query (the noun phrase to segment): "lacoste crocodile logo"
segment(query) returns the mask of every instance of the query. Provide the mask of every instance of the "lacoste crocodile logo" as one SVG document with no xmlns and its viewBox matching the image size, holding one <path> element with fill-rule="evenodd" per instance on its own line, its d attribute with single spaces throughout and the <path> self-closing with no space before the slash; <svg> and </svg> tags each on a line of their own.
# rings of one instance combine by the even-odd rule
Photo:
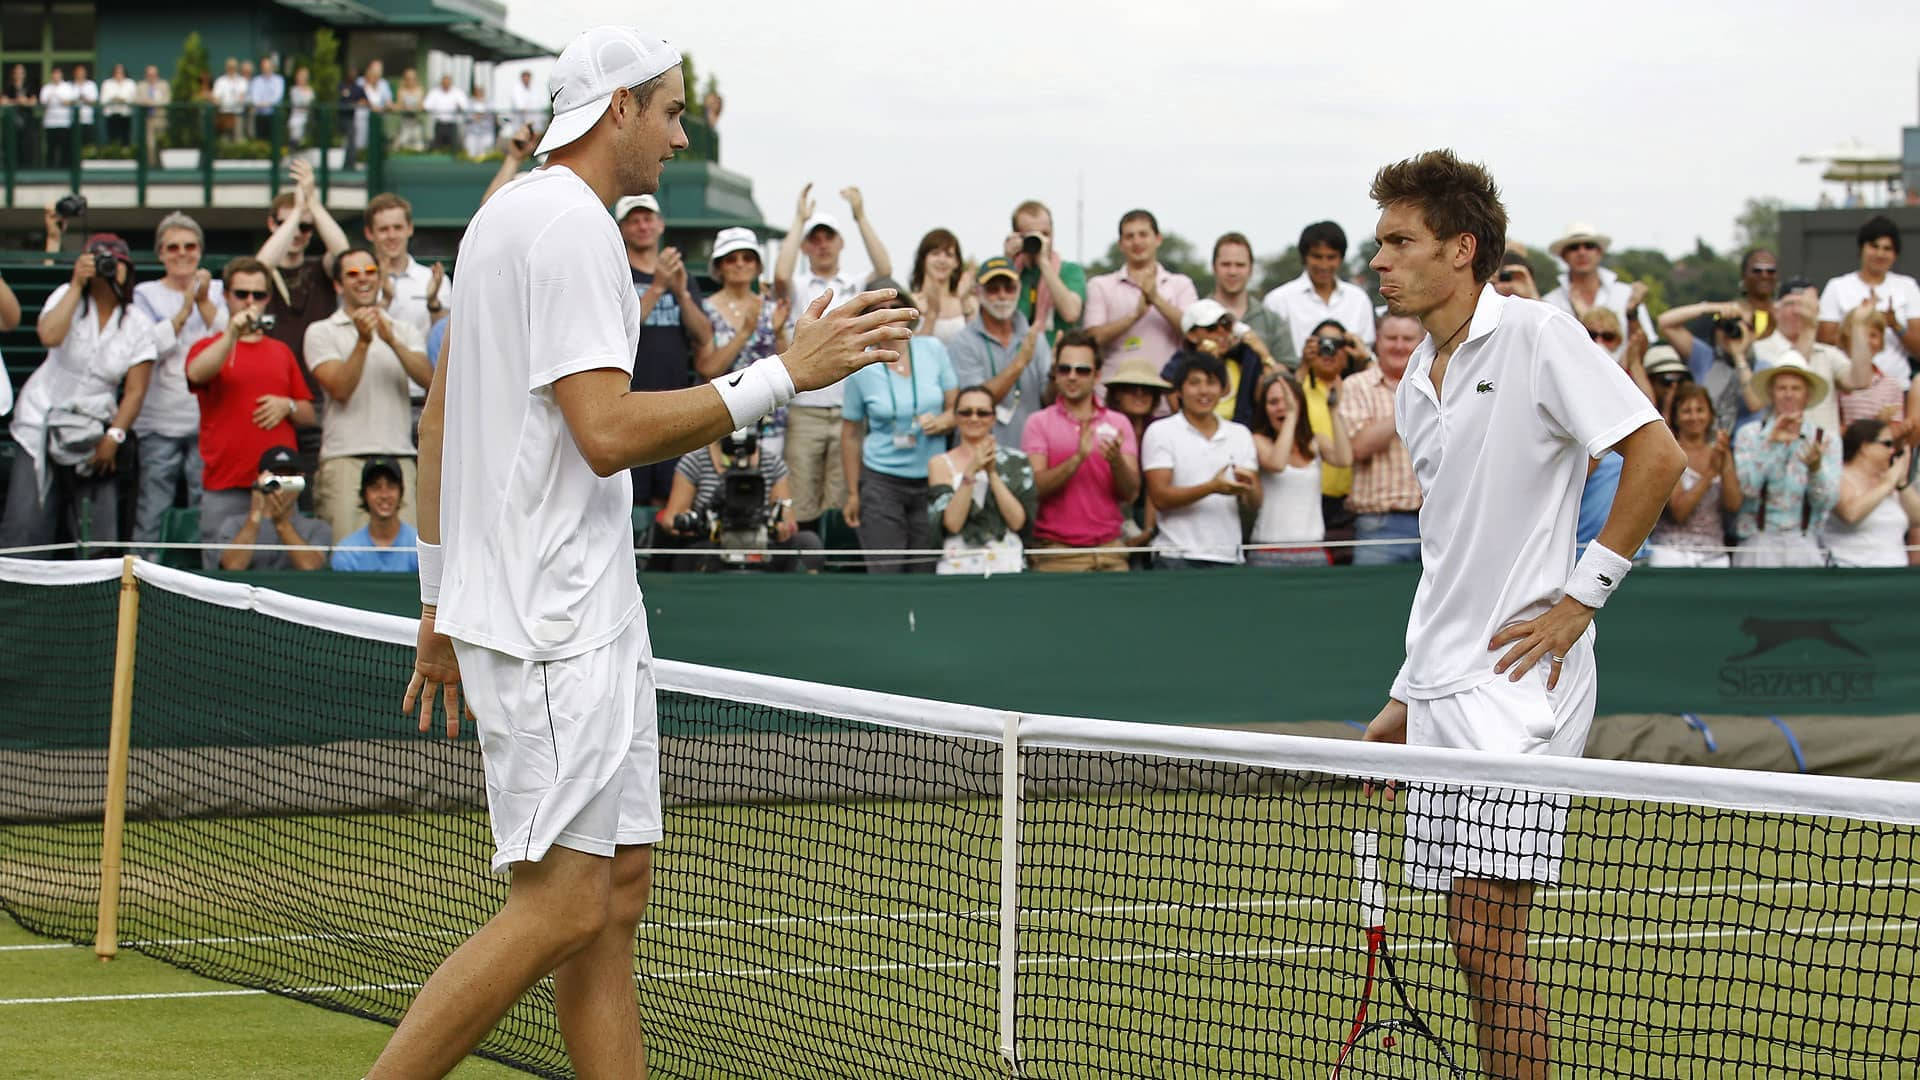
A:
<svg viewBox="0 0 1920 1080">
<path fill-rule="evenodd" d="M 1614 584 L 1614 579 L 1604 574 L 1596 574 L 1597 578 L 1603 586 L 1611 588 Z"/>
<path fill-rule="evenodd" d="M 1491 393 L 1494 389 L 1494 383 L 1489 380 L 1482 380 L 1476 386 L 1476 392 L 1482 394 Z"/>
<path fill-rule="evenodd" d="M 1803 639 L 1816 640 L 1864 658 L 1869 656 L 1863 648 L 1848 639 L 1835 629 L 1837 625 L 1858 625 L 1866 620 L 1781 620 L 1750 617 L 1741 620 L 1740 631 L 1754 639 L 1754 647 L 1747 652 L 1727 657 L 1728 661 L 1744 660 L 1773 650 L 1791 642 Z"/>
</svg>

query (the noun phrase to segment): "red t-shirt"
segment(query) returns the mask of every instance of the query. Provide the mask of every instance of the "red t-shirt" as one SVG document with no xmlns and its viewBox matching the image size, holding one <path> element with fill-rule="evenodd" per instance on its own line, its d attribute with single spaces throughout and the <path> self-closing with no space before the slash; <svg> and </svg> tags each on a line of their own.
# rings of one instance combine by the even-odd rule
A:
<svg viewBox="0 0 1920 1080">
<path fill-rule="evenodd" d="M 286 345 L 269 337 L 256 341 L 238 341 L 217 376 L 207 384 L 191 386 L 200 404 L 200 449 L 203 460 L 203 488 L 209 491 L 251 487 L 256 482 L 260 457 L 271 447 L 297 448 L 294 427 L 288 420 L 267 431 L 254 424 L 252 416 L 261 395 L 284 396 L 301 402 L 312 398 L 294 354 Z M 188 353 L 188 364 L 221 336 L 216 334 L 195 343 Z"/>
</svg>

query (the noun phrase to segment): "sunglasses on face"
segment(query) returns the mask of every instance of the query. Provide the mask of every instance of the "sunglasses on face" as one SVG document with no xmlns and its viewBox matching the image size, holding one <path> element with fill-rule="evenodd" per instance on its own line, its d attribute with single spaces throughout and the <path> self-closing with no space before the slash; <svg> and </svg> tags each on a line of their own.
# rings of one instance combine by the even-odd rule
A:
<svg viewBox="0 0 1920 1080">
<path fill-rule="evenodd" d="M 364 268 L 344 269 L 340 272 L 344 279 L 364 280 L 377 277 L 380 271 L 376 266 Z"/>
<path fill-rule="evenodd" d="M 985 418 L 993 416 L 993 410 L 988 408 L 960 408 L 955 410 L 955 416 L 965 419 L 980 418 Z"/>
<path fill-rule="evenodd" d="M 1610 331 L 1589 331 L 1590 336 L 1593 341 L 1609 345 L 1614 345 L 1619 343 L 1621 339 L 1620 335 Z"/>
<path fill-rule="evenodd" d="M 174 242 L 166 244 L 161 248 L 162 252 L 168 254 L 198 252 L 202 246 L 196 242 Z"/>
<path fill-rule="evenodd" d="M 1057 363 L 1054 368 L 1055 373 L 1062 376 L 1073 375 L 1087 376 L 1093 374 L 1095 369 L 1090 365 L 1080 365 L 1064 363 Z"/>
<path fill-rule="evenodd" d="M 250 301 L 255 300 L 264 301 L 268 299 L 270 294 L 267 290 L 229 289 L 226 294 L 241 301 Z"/>
<path fill-rule="evenodd" d="M 1576 241 L 1566 245 L 1564 251 L 1600 250 L 1600 245 L 1591 241 Z"/>
<path fill-rule="evenodd" d="M 1748 273 L 1750 274 L 1764 276 L 1777 276 L 1778 272 L 1777 267 L 1771 266 L 1754 266 L 1749 268 Z"/>
</svg>

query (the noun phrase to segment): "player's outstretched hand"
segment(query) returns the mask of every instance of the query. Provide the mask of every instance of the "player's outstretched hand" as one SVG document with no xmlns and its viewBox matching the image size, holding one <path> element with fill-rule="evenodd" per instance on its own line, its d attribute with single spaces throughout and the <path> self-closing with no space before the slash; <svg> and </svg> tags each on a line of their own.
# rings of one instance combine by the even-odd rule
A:
<svg viewBox="0 0 1920 1080">
<path fill-rule="evenodd" d="M 422 612 L 418 631 L 416 665 L 403 699 L 403 715 L 412 715 L 417 704 L 419 708 L 418 730 L 424 735 L 431 727 L 436 693 L 441 697 L 446 718 L 446 736 L 450 739 L 458 738 L 461 710 L 459 686 L 461 678 L 457 658 L 449 638 L 435 630 L 434 612 L 430 609 Z"/>
<path fill-rule="evenodd" d="M 1408 707 L 1405 702 L 1390 698 L 1373 720 L 1369 723 L 1362 737 L 1364 741 L 1404 744 L 1406 740 L 1408 716 Z M 1377 783 L 1369 779 L 1363 783 L 1363 795 L 1370 798 L 1377 789 L 1382 790 L 1389 801 L 1395 797 L 1395 784 L 1391 781 Z"/>
<path fill-rule="evenodd" d="M 1548 612 L 1534 619 L 1508 626 L 1497 633 L 1489 643 L 1489 650 L 1496 650 L 1508 645 L 1513 645 L 1495 666 L 1496 674 L 1507 674 L 1510 682 L 1517 682 L 1543 657 L 1550 663 L 1548 690 L 1554 689 L 1562 672 L 1561 660 L 1585 632 L 1593 620 L 1594 609 L 1570 597 L 1563 596 Z"/>
<path fill-rule="evenodd" d="M 829 313 L 827 308 L 834 298 L 830 290 L 815 300 L 798 320 L 793 340 L 782 359 L 797 392 L 828 387 L 868 364 L 898 360 L 900 353 L 893 347 L 909 340 L 920 315 L 914 308 L 879 307 L 893 302 L 898 295 L 895 289 L 865 291 Z"/>
</svg>

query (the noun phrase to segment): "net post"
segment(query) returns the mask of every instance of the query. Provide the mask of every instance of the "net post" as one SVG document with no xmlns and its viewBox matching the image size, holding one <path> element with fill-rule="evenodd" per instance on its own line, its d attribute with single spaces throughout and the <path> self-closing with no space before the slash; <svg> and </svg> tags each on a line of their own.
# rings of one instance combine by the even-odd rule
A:
<svg viewBox="0 0 1920 1080">
<path fill-rule="evenodd" d="M 1018 739 L 1022 714 L 1010 712 L 1005 717 L 1002 746 L 1001 783 L 1000 930 L 998 969 L 999 1027 L 999 1050 L 1010 1076 L 1019 1076 L 1019 1068 L 1015 1037 L 1015 996 L 1018 944 L 1018 858 L 1020 834 L 1021 776 Z"/>
<path fill-rule="evenodd" d="M 117 928 L 128 771 L 135 648 L 139 601 L 138 583 L 134 573 L 135 556 L 123 556 L 116 641 L 101 860 L 101 890 L 94 948 L 101 961 L 110 961 L 118 952 L 118 932 Z"/>
</svg>

